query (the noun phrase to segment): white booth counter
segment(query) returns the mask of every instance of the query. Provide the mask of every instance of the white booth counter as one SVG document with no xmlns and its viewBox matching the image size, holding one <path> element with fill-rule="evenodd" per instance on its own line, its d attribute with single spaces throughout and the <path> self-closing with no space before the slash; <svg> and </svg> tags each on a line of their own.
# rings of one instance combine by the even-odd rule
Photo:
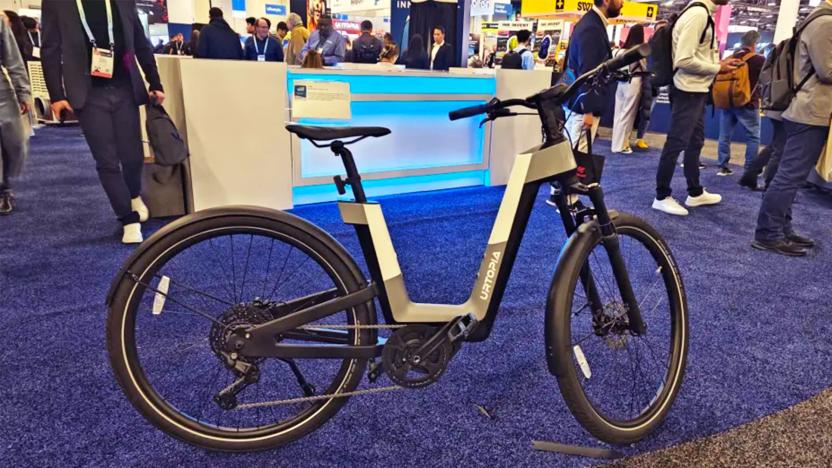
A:
<svg viewBox="0 0 832 468">
<path fill-rule="evenodd" d="M 494 97 L 524 97 L 549 85 L 549 72 L 509 70 L 489 73 L 463 69 L 441 72 L 405 70 L 398 67 L 349 65 L 321 70 L 290 68 L 281 63 L 269 63 L 168 58 L 159 61 L 164 87 L 176 96 L 165 104 L 180 126 L 184 125 L 191 154 L 190 164 L 193 210 L 233 204 L 246 204 L 285 209 L 301 204 L 337 200 L 339 196 L 331 178 L 344 172 L 341 161 L 327 149 L 319 149 L 284 130 L 289 121 L 310 125 L 384 126 L 393 132 L 385 137 L 364 140 L 350 146 L 370 197 L 390 194 L 468 186 L 505 184 L 514 155 L 540 142 L 539 124 L 531 118 L 504 119 L 495 125 L 480 126 L 480 118 L 449 121 L 448 111 L 485 102 Z M 338 121 L 291 118 L 291 96 L 295 83 L 306 81 L 349 82 L 351 119 Z"/>
</svg>

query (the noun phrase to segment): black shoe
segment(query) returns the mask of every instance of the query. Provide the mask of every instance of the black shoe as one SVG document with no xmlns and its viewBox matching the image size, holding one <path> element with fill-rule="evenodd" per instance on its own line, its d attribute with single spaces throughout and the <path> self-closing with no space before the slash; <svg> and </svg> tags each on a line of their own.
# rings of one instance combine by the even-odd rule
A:
<svg viewBox="0 0 832 468">
<path fill-rule="evenodd" d="M 550 196 L 546 201 L 545 203 L 548 205 L 555 207 L 557 207 L 556 198 L 556 196 L 554 195 L 550 195 Z"/>
<path fill-rule="evenodd" d="M 751 246 L 755 249 L 777 253 L 785 256 L 798 257 L 802 257 L 807 255 L 807 251 L 803 248 L 784 239 L 774 241 L 762 241 L 756 240 L 752 241 Z"/>
<path fill-rule="evenodd" d="M 716 174 L 718 176 L 729 176 L 733 174 L 733 171 L 729 168 L 725 167 L 721 167 Z M 700 169 L 702 168 L 700 165 Z"/>
<path fill-rule="evenodd" d="M 0 215 L 8 215 L 12 213 L 14 206 L 13 208 L 14 196 L 9 192 L 0 194 Z"/>
<path fill-rule="evenodd" d="M 744 174 L 738 182 L 738 185 L 748 188 L 753 191 L 758 191 L 760 190 L 758 186 L 756 177 L 751 177 Z"/>
<path fill-rule="evenodd" d="M 813 239 L 806 237 L 800 235 L 795 233 L 792 233 L 785 236 L 785 239 L 792 243 L 792 244 L 802 248 L 810 248 L 814 247 L 815 243 Z"/>
</svg>

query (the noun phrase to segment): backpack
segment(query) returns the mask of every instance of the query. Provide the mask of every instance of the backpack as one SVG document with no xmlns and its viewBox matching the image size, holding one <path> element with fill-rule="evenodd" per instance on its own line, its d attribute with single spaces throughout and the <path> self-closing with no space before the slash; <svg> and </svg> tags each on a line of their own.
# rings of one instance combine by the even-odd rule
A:
<svg viewBox="0 0 832 468">
<path fill-rule="evenodd" d="M 762 109 L 781 112 L 786 110 L 795 96 L 815 73 L 814 69 L 796 85 L 794 76 L 798 58 L 797 51 L 801 34 L 807 25 L 819 17 L 832 15 L 829 10 L 820 10 L 807 18 L 795 31 L 793 37 L 784 40 L 772 50 L 761 72 L 759 81 L 761 89 Z"/>
<path fill-rule="evenodd" d="M 501 64 L 501 68 L 506 69 L 522 69 L 522 54 L 528 50 L 524 48 L 522 49 L 516 50 L 509 52 L 503 56 Z"/>
<path fill-rule="evenodd" d="M 175 166 L 180 164 L 188 158 L 189 154 L 188 148 L 168 114 L 161 105 L 154 104 L 146 105 L 146 129 L 150 146 L 154 153 L 156 164 L 163 166 Z"/>
<path fill-rule="evenodd" d="M 357 46 L 353 51 L 354 62 L 359 63 L 376 63 L 379 61 L 379 57 L 381 53 L 380 41 L 372 39 L 376 38 L 371 38 L 368 40 L 357 40 Z"/>
<path fill-rule="evenodd" d="M 734 70 L 723 73 L 717 75 L 712 87 L 712 98 L 714 106 L 721 109 L 732 109 L 744 107 L 751 102 L 753 91 L 750 84 L 749 67 L 747 62 L 757 54 L 753 50 L 741 58 L 742 64 Z"/>
<path fill-rule="evenodd" d="M 673 55 L 673 41 L 672 36 L 675 25 L 679 18 L 692 8 L 697 7 L 705 8 L 708 11 L 706 4 L 699 2 L 695 2 L 688 5 L 685 9 L 680 12 L 678 17 L 665 27 L 655 32 L 650 41 L 652 53 L 650 59 L 651 59 L 650 70 L 654 76 L 652 80 L 654 87 L 670 86 L 673 82 L 673 78 L 677 70 L 674 66 Z M 708 12 L 708 22 L 706 27 L 703 31 L 700 38 L 700 44 L 705 42 L 706 37 L 709 27 L 712 34 L 711 45 L 713 49 L 715 38 L 715 23 Z"/>
</svg>

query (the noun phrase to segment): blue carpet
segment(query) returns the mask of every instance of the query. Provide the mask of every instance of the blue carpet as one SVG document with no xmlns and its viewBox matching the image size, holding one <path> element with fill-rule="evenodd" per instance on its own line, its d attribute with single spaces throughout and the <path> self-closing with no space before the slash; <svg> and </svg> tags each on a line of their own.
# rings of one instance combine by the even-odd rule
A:
<svg viewBox="0 0 832 468">
<path fill-rule="evenodd" d="M 29 167 L 18 188 L 18 212 L 0 220 L 0 377 L 0 465 L 151 465 L 308 466 L 445 466 L 457 464 L 498 466 L 585 465 L 593 460 L 531 451 L 532 438 L 597 446 L 572 418 L 544 364 L 542 320 L 546 292 L 564 236 L 554 211 L 543 204 L 546 193 L 541 193 L 490 341 L 464 346 L 439 384 L 422 390 L 353 398 L 333 420 L 305 439 L 281 449 L 257 454 L 233 455 L 207 453 L 171 439 L 149 425 L 130 406 L 111 376 L 104 344 L 104 297 L 113 274 L 131 251 L 119 243 L 118 229 L 97 179 L 93 162 L 76 128 L 42 129 L 33 141 Z M 608 157 L 605 185 L 611 207 L 639 215 L 658 227 L 672 248 L 683 273 L 690 305 L 691 345 L 686 381 L 665 425 L 649 439 L 625 450 L 630 453 L 649 451 L 724 430 L 800 402 L 832 384 L 832 328 L 830 324 L 829 283 L 832 271 L 830 197 L 803 191 L 795 208 L 796 227 L 821 242 L 807 259 L 789 259 L 752 250 L 749 245 L 761 195 L 738 189 L 735 177 L 715 177 L 713 167 L 703 172 L 703 184 L 726 199 L 721 206 L 693 210 L 688 218 L 669 217 L 651 210 L 657 154 Z M 446 302 L 463 301 L 470 289 L 502 192 L 502 188 L 474 188 L 385 198 L 384 209 L 414 301 Z M 351 228 L 341 225 L 333 203 L 296 208 L 295 213 L 332 231 L 354 254 L 360 253 Z M 154 220 L 145 226 L 146 236 L 165 222 Z M 683 196 L 684 180 L 678 170 L 677 196 Z M 476 406 L 487 408 L 494 418 L 485 417 Z"/>
</svg>

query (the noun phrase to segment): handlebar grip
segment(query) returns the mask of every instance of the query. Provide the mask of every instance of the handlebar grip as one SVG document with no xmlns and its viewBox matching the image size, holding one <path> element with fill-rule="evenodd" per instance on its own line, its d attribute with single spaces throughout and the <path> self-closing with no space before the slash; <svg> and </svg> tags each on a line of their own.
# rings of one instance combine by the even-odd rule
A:
<svg viewBox="0 0 832 468">
<path fill-rule="evenodd" d="M 486 104 L 464 108 L 449 112 L 449 117 L 451 121 L 470 117 L 486 113 L 490 110 L 491 103 Z"/>
<path fill-rule="evenodd" d="M 622 54 L 604 63 L 603 66 L 606 70 L 616 70 L 627 66 L 645 58 L 651 54 L 651 48 L 648 43 L 644 43 L 628 50 Z"/>
</svg>

